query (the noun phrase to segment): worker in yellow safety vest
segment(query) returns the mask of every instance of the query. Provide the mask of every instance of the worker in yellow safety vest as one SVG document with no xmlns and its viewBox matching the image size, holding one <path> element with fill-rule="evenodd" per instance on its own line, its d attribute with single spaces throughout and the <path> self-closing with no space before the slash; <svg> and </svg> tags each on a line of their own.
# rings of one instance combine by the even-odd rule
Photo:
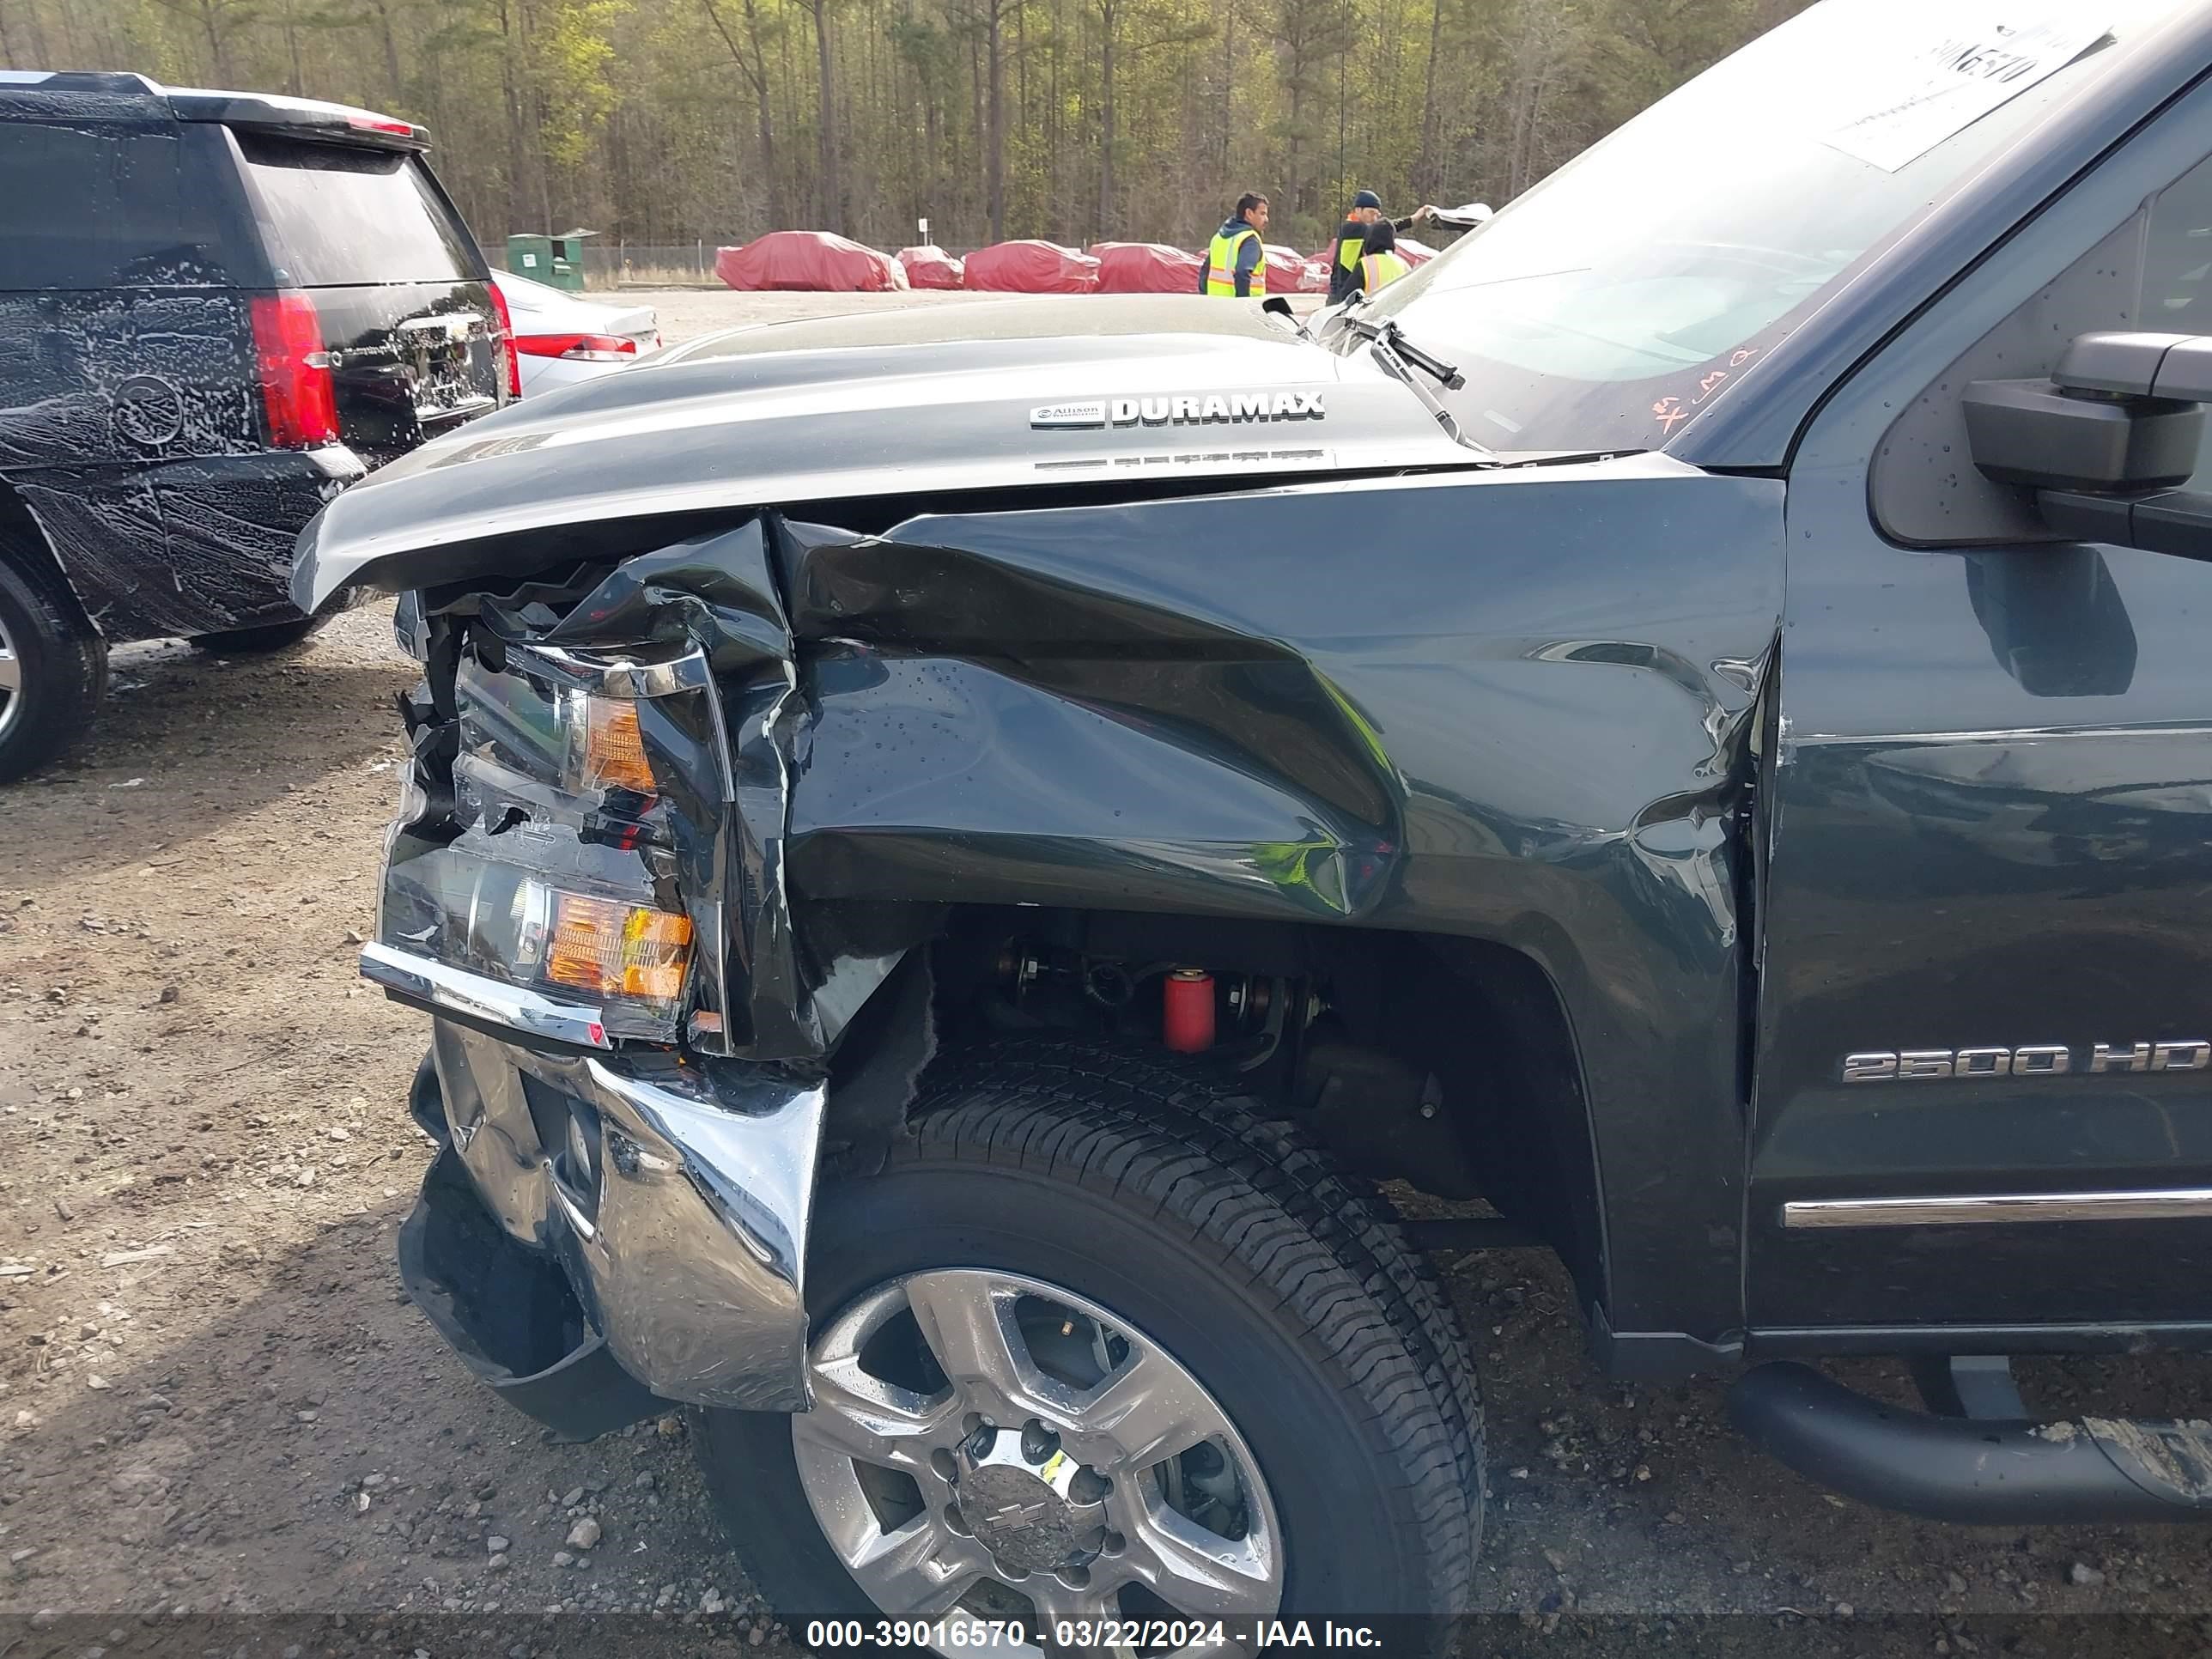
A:
<svg viewBox="0 0 2212 1659">
<path fill-rule="evenodd" d="M 1357 287 L 1370 298 L 1383 286 L 1410 273 L 1411 266 L 1396 251 L 1396 234 L 1394 226 L 1387 220 L 1379 220 L 1367 228 L 1363 243 L 1363 252 L 1358 263 Z"/>
<path fill-rule="evenodd" d="M 1358 288 L 1360 262 L 1365 253 L 1364 239 L 1367 230 L 1376 223 L 1386 222 L 1381 198 L 1376 191 L 1363 189 L 1355 195 L 1352 204 L 1337 231 L 1331 264 L 1328 304 L 1337 305 Z M 1405 232 L 1435 217 L 1437 209 L 1425 204 L 1411 216 L 1387 221 L 1397 232 Z"/>
<path fill-rule="evenodd" d="M 1268 221 L 1268 198 L 1263 194 L 1248 191 L 1239 198 L 1234 212 L 1212 239 L 1200 278 L 1200 293 L 1221 297 L 1263 297 L 1266 293 L 1266 265 L 1262 235 Z"/>
</svg>

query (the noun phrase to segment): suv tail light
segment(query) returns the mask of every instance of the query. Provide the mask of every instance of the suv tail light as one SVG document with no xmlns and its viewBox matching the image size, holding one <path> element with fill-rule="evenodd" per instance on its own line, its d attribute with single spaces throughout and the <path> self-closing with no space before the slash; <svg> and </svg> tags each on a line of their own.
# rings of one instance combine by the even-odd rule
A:
<svg viewBox="0 0 2212 1659">
<path fill-rule="evenodd" d="M 635 339 L 597 334 L 519 335 L 514 343 L 521 354 L 584 362 L 618 362 L 638 354 L 639 347 Z"/>
<path fill-rule="evenodd" d="M 510 309 L 505 295 L 495 280 L 487 283 L 496 319 L 498 330 L 495 348 L 507 398 L 510 400 L 521 397 L 521 386 L 519 357 Z"/>
<path fill-rule="evenodd" d="M 252 298 L 250 312 L 270 443 L 279 448 L 303 448 L 337 441 L 339 437 L 332 375 L 313 298 L 302 291 L 283 291 Z"/>
</svg>

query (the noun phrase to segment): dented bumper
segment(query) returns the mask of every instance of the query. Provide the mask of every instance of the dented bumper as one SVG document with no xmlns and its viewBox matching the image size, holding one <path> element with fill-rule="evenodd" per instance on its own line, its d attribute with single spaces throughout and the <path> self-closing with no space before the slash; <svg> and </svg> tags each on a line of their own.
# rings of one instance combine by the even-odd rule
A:
<svg viewBox="0 0 2212 1659">
<path fill-rule="evenodd" d="M 804 1409 L 804 1249 L 825 1097 L 824 1087 L 743 1061 L 698 1065 L 544 1053 L 440 1018 L 432 1049 L 445 1145 L 402 1239 L 402 1266 L 410 1295 L 477 1372 L 525 1412 L 569 1433 L 599 1433 L 647 1413 L 658 1400 L 741 1409 Z"/>
</svg>

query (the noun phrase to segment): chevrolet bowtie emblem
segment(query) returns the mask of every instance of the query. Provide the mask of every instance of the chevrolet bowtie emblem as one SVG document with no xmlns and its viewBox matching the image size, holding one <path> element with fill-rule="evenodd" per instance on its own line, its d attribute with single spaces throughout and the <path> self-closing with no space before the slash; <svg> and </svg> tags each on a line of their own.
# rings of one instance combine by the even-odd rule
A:
<svg viewBox="0 0 2212 1659">
<path fill-rule="evenodd" d="M 1033 428 L 1067 428 L 1316 419 L 1325 416 L 1322 391 L 1243 391 L 1080 400 L 1032 408 L 1029 422 Z"/>
</svg>

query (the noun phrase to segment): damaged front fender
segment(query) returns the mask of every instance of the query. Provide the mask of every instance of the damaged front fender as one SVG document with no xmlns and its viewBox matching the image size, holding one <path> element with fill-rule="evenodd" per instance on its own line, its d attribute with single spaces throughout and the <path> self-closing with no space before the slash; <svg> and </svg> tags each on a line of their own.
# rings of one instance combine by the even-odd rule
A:
<svg viewBox="0 0 2212 1659">
<path fill-rule="evenodd" d="M 1521 951 L 1548 976 L 1568 1014 L 1608 1231 L 1602 1287 L 1613 1330 L 1680 1330 L 1720 1340 L 1735 1322 L 1745 1050 L 1756 885 L 1750 805 L 1781 604 L 1780 483 L 1711 476 L 1660 457 L 1552 467 L 1305 485 L 1242 494 L 920 517 L 872 535 L 765 513 L 584 575 L 561 572 L 582 528 L 502 574 L 425 592 L 431 674 L 415 716 L 422 799 L 436 803 L 450 752 L 452 658 L 479 637 L 616 666 L 695 653 L 712 678 L 713 765 L 678 758 L 679 732 L 647 720 L 646 746 L 684 782 L 676 888 L 702 938 L 685 1048 L 704 1059 L 823 1075 L 854 1013 L 954 905 L 1032 905 L 1465 936 Z"/>
</svg>

